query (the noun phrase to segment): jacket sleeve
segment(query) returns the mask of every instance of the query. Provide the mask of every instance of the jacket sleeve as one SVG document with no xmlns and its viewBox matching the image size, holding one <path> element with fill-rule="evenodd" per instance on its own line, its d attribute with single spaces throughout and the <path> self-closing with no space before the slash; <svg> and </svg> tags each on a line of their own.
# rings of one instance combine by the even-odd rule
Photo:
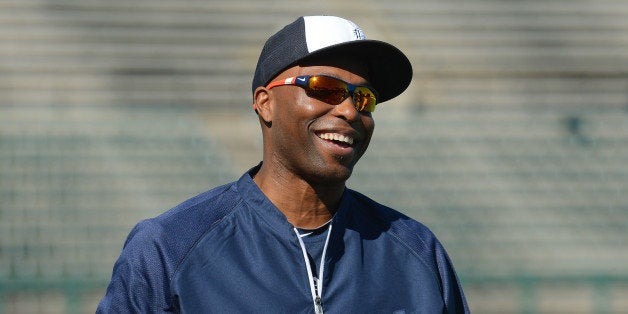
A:
<svg viewBox="0 0 628 314">
<path fill-rule="evenodd" d="M 160 313 L 172 311 L 169 289 L 169 271 L 171 264 L 167 259 L 167 255 L 161 234 L 164 234 L 157 224 L 148 220 L 139 223 L 128 236 L 121 254 L 114 266 L 112 277 L 106 292 L 95 313 Z"/>
<path fill-rule="evenodd" d="M 441 243 L 435 239 L 436 243 L 435 248 L 435 256 L 442 287 L 443 300 L 445 301 L 446 313 L 470 313 L 470 311 L 464 295 L 462 287 L 452 263 L 447 253 Z"/>
</svg>

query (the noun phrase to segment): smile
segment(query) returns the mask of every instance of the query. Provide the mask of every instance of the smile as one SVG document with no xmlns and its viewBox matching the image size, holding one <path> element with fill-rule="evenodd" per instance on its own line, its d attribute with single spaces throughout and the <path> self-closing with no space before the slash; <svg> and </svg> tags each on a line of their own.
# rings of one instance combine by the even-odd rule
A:
<svg viewBox="0 0 628 314">
<path fill-rule="evenodd" d="M 333 141 L 345 144 L 352 145 L 353 145 L 354 141 L 354 138 L 342 134 L 334 133 L 322 133 L 316 135 L 321 138 L 321 139 Z"/>
</svg>

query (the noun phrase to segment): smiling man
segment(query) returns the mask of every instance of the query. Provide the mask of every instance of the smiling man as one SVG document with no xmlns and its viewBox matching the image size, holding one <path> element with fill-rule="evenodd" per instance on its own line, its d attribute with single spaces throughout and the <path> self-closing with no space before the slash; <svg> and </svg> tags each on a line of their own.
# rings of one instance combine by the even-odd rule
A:
<svg viewBox="0 0 628 314">
<path fill-rule="evenodd" d="M 375 126 L 372 112 L 384 102 L 401 94 L 411 82 L 412 70 L 408 57 L 389 43 L 366 39 L 361 29 L 351 21 L 331 16 L 300 17 L 268 39 L 261 53 L 253 80 L 253 107 L 259 118 L 264 142 L 262 163 L 248 171 L 237 181 L 211 190 L 193 198 L 157 217 L 140 222 L 129 235 L 121 255 L 115 265 L 111 282 L 96 312 L 279 313 L 367 312 L 388 313 L 466 313 L 468 309 L 462 290 L 449 257 L 434 235 L 424 225 L 345 187 L 355 165 L 367 149 Z"/>
</svg>

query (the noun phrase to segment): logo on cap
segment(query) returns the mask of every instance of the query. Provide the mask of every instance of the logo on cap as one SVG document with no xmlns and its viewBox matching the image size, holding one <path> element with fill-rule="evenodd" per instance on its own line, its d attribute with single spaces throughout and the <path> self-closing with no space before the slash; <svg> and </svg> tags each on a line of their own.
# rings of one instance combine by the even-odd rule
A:
<svg viewBox="0 0 628 314">
<path fill-rule="evenodd" d="M 354 35 L 357 40 L 365 40 L 366 38 L 363 31 L 359 28 L 355 28 L 353 31 Z"/>
</svg>

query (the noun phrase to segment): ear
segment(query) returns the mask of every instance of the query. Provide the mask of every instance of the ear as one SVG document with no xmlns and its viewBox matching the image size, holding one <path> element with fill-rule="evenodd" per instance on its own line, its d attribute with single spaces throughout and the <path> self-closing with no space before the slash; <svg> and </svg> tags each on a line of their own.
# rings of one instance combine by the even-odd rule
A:
<svg viewBox="0 0 628 314">
<path fill-rule="evenodd" d="M 254 101 L 253 108 L 264 122 L 268 123 L 272 123 L 272 113 L 271 98 L 270 91 L 264 87 L 258 87 L 254 93 Z"/>
</svg>

